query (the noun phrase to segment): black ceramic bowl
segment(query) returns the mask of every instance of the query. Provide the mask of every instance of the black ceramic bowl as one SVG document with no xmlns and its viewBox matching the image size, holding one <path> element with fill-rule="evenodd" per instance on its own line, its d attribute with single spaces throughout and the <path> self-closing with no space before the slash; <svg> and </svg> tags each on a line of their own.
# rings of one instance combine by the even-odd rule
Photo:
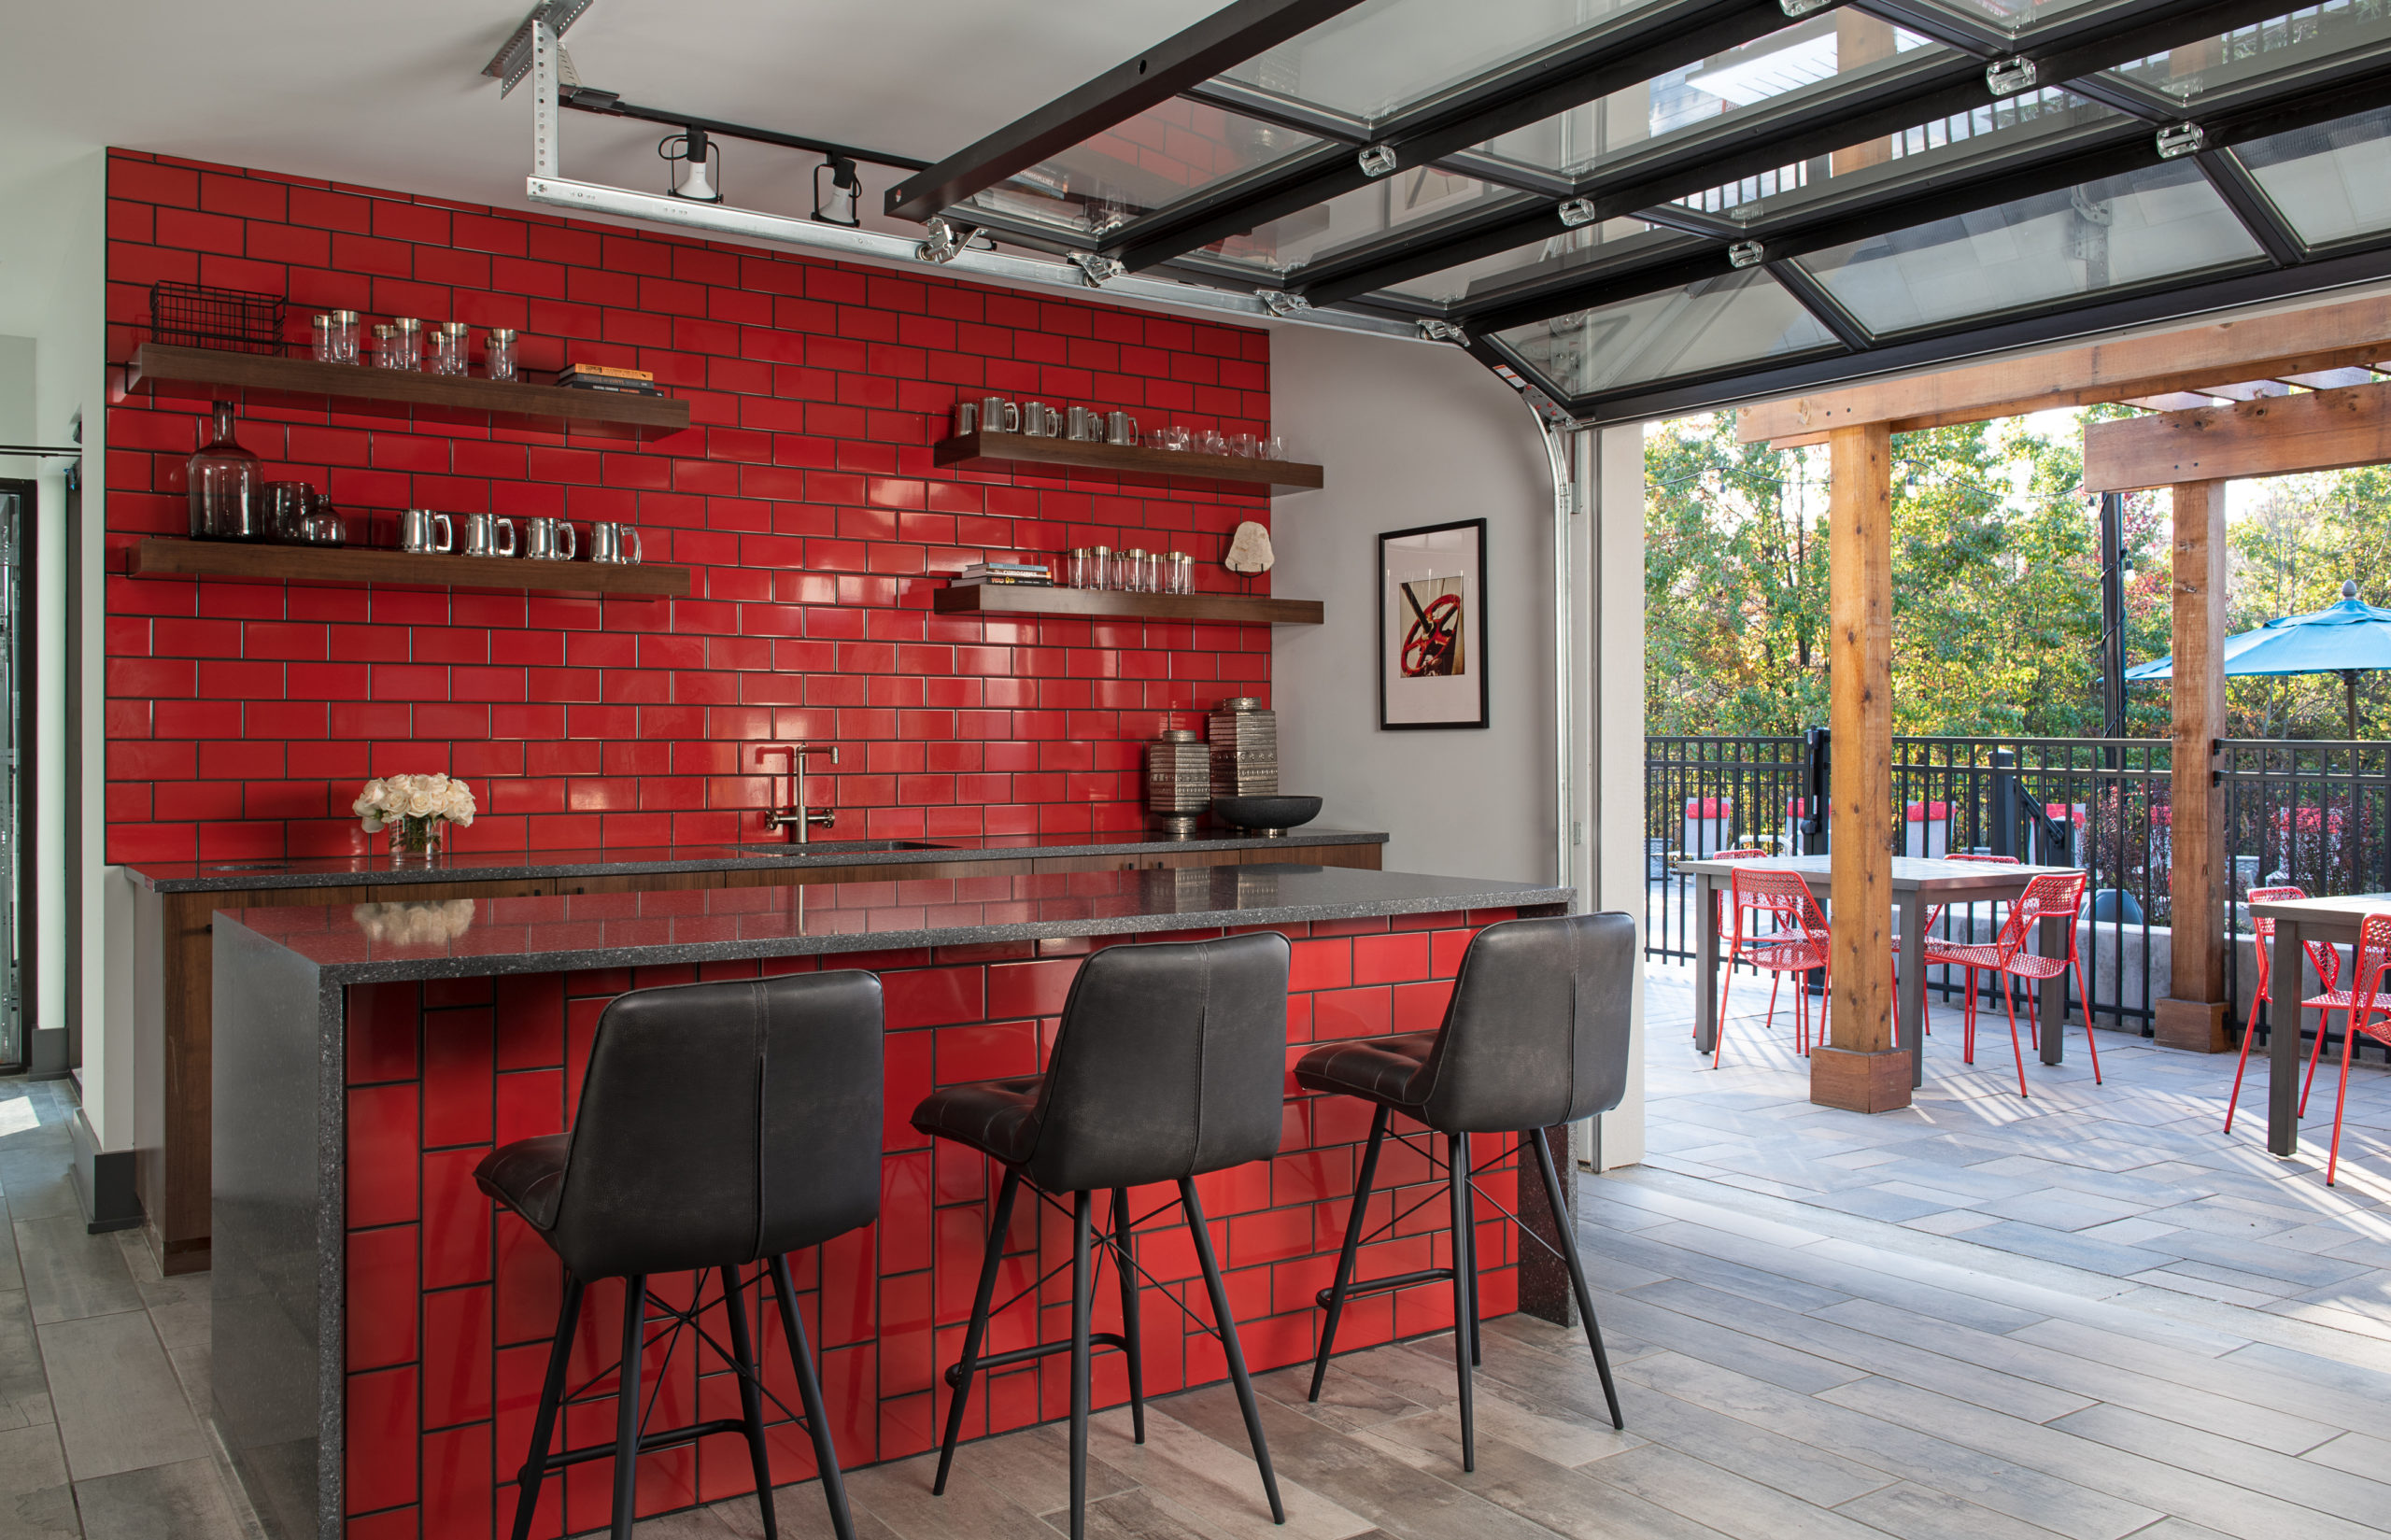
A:
<svg viewBox="0 0 2391 1540">
<path fill-rule="evenodd" d="M 1213 798 L 1210 808 L 1216 819 L 1227 825 L 1269 835 L 1281 834 L 1316 817 L 1323 805 L 1322 797 L 1274 795 Z"/>
</svg>

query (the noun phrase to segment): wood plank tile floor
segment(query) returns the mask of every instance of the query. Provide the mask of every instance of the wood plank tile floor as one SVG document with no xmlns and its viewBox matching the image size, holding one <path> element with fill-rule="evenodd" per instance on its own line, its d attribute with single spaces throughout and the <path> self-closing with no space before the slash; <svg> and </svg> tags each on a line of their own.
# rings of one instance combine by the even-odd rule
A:
<svg viewBox="0 0 2391 1540">
<path fill-rule="evenodd" d="M 2290 1163 L 2266 1157 L 2255 1124 L 2218 1133 L 2232 1063 L 2165 1053 L 2119 1033 L 2102 1034 L 2103 1087 L 2082 1067 L 2028 1068 L 2034 1099 L 2019 1102 L 1999 1027 L 1974 1070 L 1959 1064 L 1956 1016 L 1936 1018 L 1926 1090 L 1910 1112 L 1870 1119 L 1811 1107 L 1785 1023 L 1773 1034 L 1737 1013 L 1724 1069 L 1711 1072 L 1686 1043 L 1691 996 L 1683 970 L 1654 968 L 1648 1001 L 1650 1158 L 1641 1166 L 1581 1180 L 1579 1226 L 1629 1423 L 1611 1431 L 1581 1335 L 1523 1316 L 1488 1322 L 1478 1385 L 1478 1469 L 1459 1469 L 1449 1335 L 1339 1358 L 1320 1405 L 1306 1404 L 1301 1368 L 1263 1375 L 1264 1416 L 1290 1512 L 1284 1530 L 1269 1524 L 1233 1398 L 1221 1387 L 1155 1400 L 1142 1447 L 1117 1407 L 1096 1419 L 1090 1533 L 1111 1540 L 2190 1540 L 2391 1536 L 2391 1073 L 2373 1066 L 2356 1078 L 2341 1186 L 2323 1188 L 2321 1147 Z M 1050 1540 L 1065 1528 L 1065 1433 L 1049 1424 L 965 1447 L 945 1497 L 929 1495 L 930 1457 L 854 1472 L 849 1488 L 863 1540 Z M 717 1540 L 763 1533 L 753 1499 L 644 1522 L 643 1540 Z M 780 1533 L 806 1540 L 829 1534 L 815 1485 L 776 1491 Z M 100 1284 L 53 1281 L 56 1296 L 110 1304 Z M 40 1390 L 0 1379 L 21 1407 Z M 113 1520 L 96 1491 L 84 1522 Z M 152 1309 L 164 1336 L 190 1329 Z"/>
</svg>

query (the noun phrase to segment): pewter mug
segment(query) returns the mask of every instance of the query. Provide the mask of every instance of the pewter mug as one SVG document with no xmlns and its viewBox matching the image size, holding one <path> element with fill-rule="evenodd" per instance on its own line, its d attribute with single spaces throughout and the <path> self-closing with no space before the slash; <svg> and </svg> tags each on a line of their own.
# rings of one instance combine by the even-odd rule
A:
<svg viewBox="0 0 2391 1540">
<path fill-rule="evenodd" d="M 523 556 L 528 559 L 549 560 L 573 560 L 578 555 L 577 532 L 570 521 L 550 517 L 531 517 L 525 520 L 523 526 Z"/>
<path fill-rule="evenodd" d="M 1032 401 L 1022 404 L 1020 414 L 1021 431 L 1026 436 L 1058 437 L 1062 433 L 1063 420 L 1061 412 L 1040 402 Z"/>
<path fill-rule="evenodd" d="M 408 509 L 402 514 L 400 530 L 401 550 L 417 554 L 446 554 L 454 550 L 453 526 L 449 516 L 420 509 Z"/>
<path fill-rule="evenodd" d="M 1105 437 L 1105 421 L 1103 412 L 1099 409 L 1074 405 L 1068 410 L 1068 438 L 1080 442 L 1103 442 Z"/>
<path fill-rule="evenodd" d="M 466 516 L 463 554 L 471 556 L 513 558 L 517 552 L 516 528 L 512 518 L 486 514 L 474 514 Z"/>
<path fill-rule="evenodd" d="M 594 562 L 613 564 L 640 564 L 644 558 L 638 529 L 626 523 L 592 522 L 589 559 Z"/>
<path fill-rule="evenodd" d="M 954 410 L 954 431 L 956 437 L 968 436 L 975 431 L 978 420 L 979 407 L 975 402 L 964 401 L 956 403 Z"/>
<path fill-rule="evenodd" d="M 1105 419 L 1104 440 L 1111 445 L 1134 446 L 1140 442 L 1137 421 L 1125 411 L 1115 410 L 1108 414 Z"/>
<path fill-rule="evenodd" d="M 1000 396 L 991 396 L 981 399 L 977 415 L 979 430 L 983 432 L 1011 432 L 1020 431 L 1022 415 L 1017 404 Z"/>
</svg>

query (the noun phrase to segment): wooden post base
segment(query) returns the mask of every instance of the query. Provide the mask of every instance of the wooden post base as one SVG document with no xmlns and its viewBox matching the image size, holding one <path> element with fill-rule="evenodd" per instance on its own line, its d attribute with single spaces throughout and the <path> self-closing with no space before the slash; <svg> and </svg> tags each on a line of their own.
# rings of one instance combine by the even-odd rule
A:
<svg viewBox="0 0 2391 1540">
<path fill-rule="evenodd" d="M 1819 1105 L 1871 1114 L 1905 1109 L 1912 1104 L 1912 1068 L 1909 1053 L 1900 1049 L 1862 1052 L 1821 1046 L 1811 1054 L 1811 1102 Z"/>
<path fill-rule="evenodd" d="M 2159 1046 L 2203 1053 L 2220 1053 L 2231 1051 L 2234 1046 L 2228 1038 L 2228 1004 L 2162 997 L 2156 1002 L 2154 1010 L 2155 1038 Z"/>
</svg>

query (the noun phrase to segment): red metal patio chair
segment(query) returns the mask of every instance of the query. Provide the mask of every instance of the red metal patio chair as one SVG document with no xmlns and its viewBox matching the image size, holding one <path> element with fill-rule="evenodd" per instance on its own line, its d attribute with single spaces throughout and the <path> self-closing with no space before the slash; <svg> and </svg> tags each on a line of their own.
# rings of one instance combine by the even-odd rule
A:
<svg viewBox="0 0 2391 1540">
<path fill-rule="evenodd" d="M 1744 847 L 1715 852 L 1703 859 L 1733 861 L 1766 858 L 1774 853 L 1756 847 Z M 1722 893 L 1718 896 L 1717 928 L 1723 934 L 1729 930 L 1731 922 L 1728 894 Z M 1698 1024 L 1690 1030 L 1690 1036 L 1698 1037 Z"/>
<path fill-rule="evenodd" d="M 2391 913 L 2368 915 L 2361 925 L 2351 979 L 2351 991 L 2331 996 L 2348 1013 L 2327 1182 L 2333 1186 L 2337 1176 L 2338 1153 L 2356 1042 L 2362 1034 L 2391 1051 Z M 2321 1018 L 2319 1039 L 2324 1036 Z"/>
<path fill-rule="evenodd" d="M 1965 1062 L 1973 1063 L 1974 1017 L 1975 1007 L 1974 977 L 1977 970 L 1971 967 L 1966 968 L 1966 991 L 1963 1003 Z M 2016 856 L 1961 853 L 1941 857 L 1953 861 L 1992 865 L 2016 865 L 2020 862 Z M 1929 949 L 1933 946 L 1934 928 L 1941 921 L 1948 904 L 1939 902 L 1930 911 L 1923 923 Z M 1895 964 L 1896 1002 L 1899 996 L 1898 967 L 1901 939 L 1897 934 L 1891 942 Z M 1931 1036 L 1931 1010 L 1924 1030 Z M 1896 1010 L 1896 1034 L 1898 1038 L 1898 1015 Z"/>
<path fill-rule="evenodd" d="M 2018 1040 L 2011 978 L 2046 980 L 2074 971 L 2079 996 L 2086 1005 L 2086 1030 L 2097 1085 L 2101 1080 L 2083 970 L 2077 948 L 2074 924 L 2087 879 L 2083 871 L 2035 876 L 2011 906 L 2010 915 L 1992 944 L 1926 943 L 1926 963 L 2000 972 L 2022 1097 L 2030 1095 L 2023 1072 L 2022 1047 Z M 2066 956 L 2043 957 L 2025 950 L 2034 925 L 2044 918 L 2064 916 L 2068 923 Z M 1973 1023 L 1964 1042 L 1966 1061 L 1973 1063 Z"/>
<path fill-rule="evenodd" d="M 1721 988 L 1713 1068 L 1719 1065 L 1727 1020 L 1726 1006 L 1733 977 L 1733 968 L 1740 960 L 1774 974 L 1767 1022 L 1772 1026 L 1776 994 L 1785 973 L 1830 969 L 1829 924 L 1804 879 L 1797 872 L 1776 870 L 1739 870 L 1732 873 L 1730 896 L 1733 921 L 1726 980 Z M 1806 1056 L 1810 1044 L 1806 989 L 1796 989 L 1797 1052 Z M 1747 934 L 1747 918 L 1756 921 L 1764 914 L 1771 922 L 1769 928 Z"/>
<path fill-rule="evenodd" d="M 2302 1010 L 2316 1009 L 2320 1011 L 2319 1030 L 2303 1083 L 2298 1112 L 2303 1117 L 2325 1038 L 2325 1021 L 2332 1009 L 2356 1009 L 2338 989 L 2341 962 L 2338 949 L 2328 943 L 2311 940 L 2303 947 L 2324 990 L 2315 997 L 2300 1000 L 2295 1008 L 2287 1029 L 2299 1033 Z M 2261 1003 L 2271 1003 L 2271 972 L 2275 921 L 2260 916 L 2254 923 L 2258 978 L 2237 1063 L 2237 1070 L 2223 1132 L 2230 1134 Z M 2303 899 L 2310 896 L 2296 884 L 2250 889 L 2246 899 L 2252 903 Z"/>
</svg>

